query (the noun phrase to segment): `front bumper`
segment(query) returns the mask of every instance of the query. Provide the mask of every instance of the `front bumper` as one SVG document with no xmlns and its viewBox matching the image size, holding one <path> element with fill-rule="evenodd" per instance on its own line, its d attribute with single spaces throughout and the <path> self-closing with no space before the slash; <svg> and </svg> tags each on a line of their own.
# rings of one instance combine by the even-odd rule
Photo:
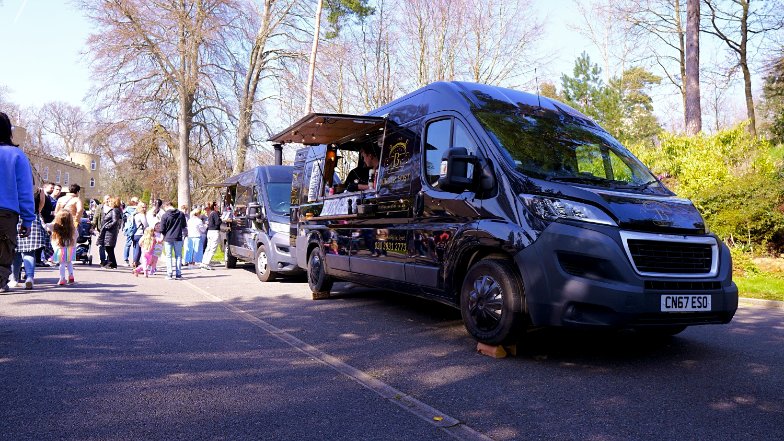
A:
<svg viewBox="0 0 784 441">
<path fill-rule="evenodd" d="M 268 251 L 267 256 L 269 265 L 272 271 L 282 274 L 291 273 L 297 273 L 303 270 L 297 265 L 295 252 L 295 248 L 290 246 L 289 236 L 283 234 L 275 233 L 268 241 L 266 245 Z"/>
<path fill-rule="evenodd" d="M 738 302 L 738 289 L 731 279 L 731 260 L 728 249 L 719 242 L 718 267 L 714 277 L 702 277 L 669 275 L 663 277 L 643 276 L 636 272 L 624 250 L 619 229 L 614 227 L 594 226 L 587 228 L 557 222 L 551 224 L 535 242 L 517 254 L 514 259 L 520 269 L 525 285 L 526 303 L 533 325 L 540 326 L 642 327 L 728 323 L 736 313 Z M 711 307 L 709 311 L 687 312 L 661 312 L 662 295 L 710 295 Z"/>
</svg>

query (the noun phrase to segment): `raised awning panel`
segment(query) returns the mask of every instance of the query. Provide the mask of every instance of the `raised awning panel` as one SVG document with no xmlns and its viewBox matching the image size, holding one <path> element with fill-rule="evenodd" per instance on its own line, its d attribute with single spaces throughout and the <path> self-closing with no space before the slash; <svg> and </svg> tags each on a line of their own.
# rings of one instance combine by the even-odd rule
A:
<svg viewBox="0 0 784 441">
<path fill-rule="evenodd" d="M 332 144 L 338 144 L 349 141 L 355 138 L 364 136 L 383 129 L 385 122 L 385 118 L 356 115 L 310 113 L 288 128 L 270 138 L 269 141 L 276 143 L 299 143 L 307 145 Z"/>
</svg>

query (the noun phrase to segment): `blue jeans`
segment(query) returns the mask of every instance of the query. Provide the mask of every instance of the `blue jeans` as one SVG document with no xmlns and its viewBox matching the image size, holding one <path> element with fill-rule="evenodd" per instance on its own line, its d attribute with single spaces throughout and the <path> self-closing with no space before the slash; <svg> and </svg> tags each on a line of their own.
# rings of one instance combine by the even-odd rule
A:
<svg viewBox="0 0 784 441">
<path fill-rule="evenodd" d="M 201 246 L 200 241 L 200 237 L 192 237 L 188 236 L 185 241 L 184 261 L 187 263 L 200 263 L 203 255 Z"/>
<path fill-rule="evenodd" d="M 164 256 L 166 260 L 167 270 L 167 276 L 181 278 L 182 251 L 183 247 L 183 241 L 177 241 L 175 242 L 164 242 Z"/>
<path fill-rule="evenodd" d="M 131 257 L 130 253 L 133 246 L 133 237 L 131 236 L 127 236 L 126 234 L 126 240 L 124 248 L 123 259 L 125 262 L 129 262 L 129 257 Z"/>
<path fill-rule="evenodd" d="M 144 236 L 140 234 L 132 236 L 133 244 L 133 262 L 134 266 L 140 265 L 141 255 L 140 239 Z"/>
<path fill-rule="evenodd" d="M 22 267 L 24 266 L 25 273 L 27 278 L 32 280 L 34 278 L 35 266 L 35 257 L 36 251 L 31 251 L 27 252 L 16 252 L 11 265 L 11 270 L 12 272 L 11 279 L 16 281 L 22 284 L 21 273 Z"/>
</svg>

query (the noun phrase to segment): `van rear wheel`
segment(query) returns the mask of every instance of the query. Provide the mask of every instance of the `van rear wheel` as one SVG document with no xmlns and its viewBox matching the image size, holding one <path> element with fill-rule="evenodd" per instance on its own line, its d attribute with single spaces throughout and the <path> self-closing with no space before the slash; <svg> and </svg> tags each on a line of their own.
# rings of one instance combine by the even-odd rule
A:
<svg viewBox="0 0 784 441">
<path fill-rule="evenodd" d="M 276 277 L 276 273 L 272 271 L 269 265 L 266 249 L 264 245 L 260 245 L 256 252 L 256 258 L 255 267 L 257 276 L 260 281 L 264 282 L 273 281 Z"/>
<path fill-rule="evenodd" d="M 237 260 L 237 258 L 232 255 L 229 248 L 228 242 L 224 244 L 224 262 L 225 268 L 230 269 L 236 268 Z"/>
<path fill-rule="evenodd" d="M 307 269 L 308 281 L 309 286 L 312 292 L 312 298 L 315 300 L 326 299 L 330 297 L 330 293 L 333 283 L 333 279 L 326 274 L 326 270 L 323 252 L 320 247 L 316 247 L 311 252 L 308 259 L 308 265 Z"/>
<path fill-rule="evenodd" d="M 471 267 L 462 284 L 460 304 L 461 314 L 466 328 L 471 335 L 480 342 L 492 345 L 509 344 L 514 343 L 525 326 L 525 314 L 522 309 L 524 294 L 523 285 L 516 268 L 504 261 L 498 260 L 482 260 Z"/>
</svg>

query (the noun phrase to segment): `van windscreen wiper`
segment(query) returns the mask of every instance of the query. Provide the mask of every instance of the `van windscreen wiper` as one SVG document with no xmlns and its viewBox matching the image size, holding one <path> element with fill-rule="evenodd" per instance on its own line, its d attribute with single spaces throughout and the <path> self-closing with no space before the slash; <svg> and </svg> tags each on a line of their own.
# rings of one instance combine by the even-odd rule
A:
<svg viewBox="0 0 784 441">
<path fill-rule="evenodd" d="M 549 176 L 545 179 L 548 181 L 563 182 L 570 182 L 590 184 L 596 184 L 609 185 L 611 186 L 616 185 L 622 181 L 614 181 L 592 175 L 580 175 L 572 176 Z"/>
</svg>

